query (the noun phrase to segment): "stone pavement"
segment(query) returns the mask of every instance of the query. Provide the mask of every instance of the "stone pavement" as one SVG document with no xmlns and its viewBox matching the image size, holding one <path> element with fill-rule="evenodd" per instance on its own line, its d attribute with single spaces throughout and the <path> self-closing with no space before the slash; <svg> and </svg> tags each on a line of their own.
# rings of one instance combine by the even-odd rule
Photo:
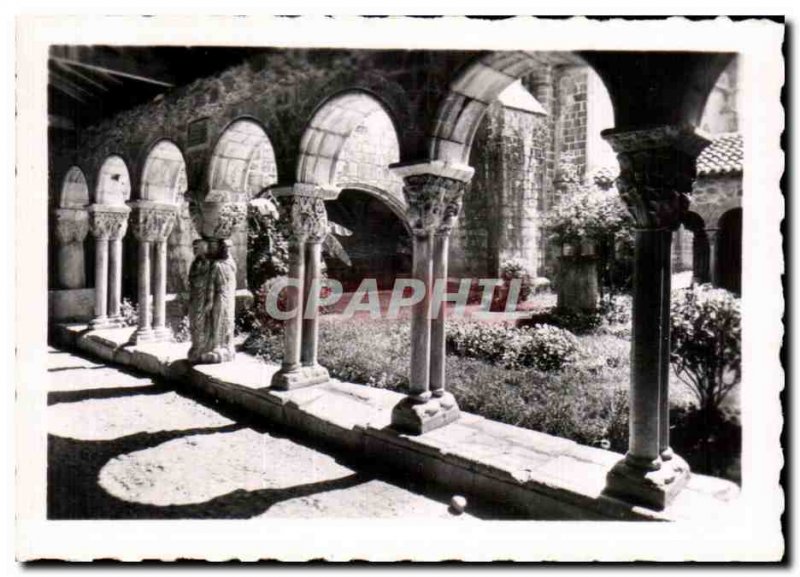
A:
<svg viewBox="0 0 800 577">
<path fill-rule="evenodd" d="M 289 438 L 280 432 L 255 425 L 246 417 L 203 398 L 181 394 L 142 374 L 110 367 L 51 347 L 49 351 L 48 436 L 48 517 L 52 519 L 157 519 L 286 517 L 295 518 L 401 517 L 448 518 L 461 522 L 483 518 L 512 518 L 511 513 L 471 503 L 466 513 L 458 517 L 447 508 L 451 495 L 431 487 L 393 480 L 367 464 L 353 462 L 334 453 Z"/>
</svg>

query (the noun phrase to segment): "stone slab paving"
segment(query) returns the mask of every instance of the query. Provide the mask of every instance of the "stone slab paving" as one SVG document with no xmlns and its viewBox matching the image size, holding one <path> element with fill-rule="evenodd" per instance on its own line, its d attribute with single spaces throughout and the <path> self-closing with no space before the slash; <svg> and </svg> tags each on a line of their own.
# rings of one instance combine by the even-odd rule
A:
<svg viewBox="0 0 800 577">
<path fill-rule="evenodd" d="M 169 376 L 177 386 L 200 391 L 257 416 L 265 422 L 277 424 L 400 473 L 415 479 L 422 479 L 485 501 L 492 501 L 515 510 L 529 518 L 558 519 L 670 520 L 724 518 L 734 510 L 739 488 L 731 482 L 693 474 L 687 487 L 665 511 L 657 511 L 623 502 L 604 494 L 606 474 L 623 455 L 581 445 L 572 441 L 488 420 L 465 412 L 455 424 L 417 436 L 405 435 L 391 428 L 391 410 L 404 396 L 395 392 L 337 381 L 293 391 L 270 391 L 270 378 L 279 369 L 240 352 L 232 363 L 190 366 L 180 358 L 181 346 L 173 343 L 135 347 L 124 345 L 129 337 L 117 331 L 88 331 L 82 326 L 61 326 L 56 335 L 65 343 L 126 365 L 132 365 L 149 373 Z"/>
<path fill-rule="evenodd" d="M 148 519 L 286 517 L 290 518 L 419 517 L 466 521 L 493 514 L 488 509 L 456 515 L 448 509 L 449 494 L 439 493 L 432 496 L 332 454 L 263 428 L 250 426 L 206 403 L 169 389 L 147 376 L 104 365 L 51 347 L 48 356 L 50 402 L 48 408 L 48 514 L 50 518 Z"/>
</svg>

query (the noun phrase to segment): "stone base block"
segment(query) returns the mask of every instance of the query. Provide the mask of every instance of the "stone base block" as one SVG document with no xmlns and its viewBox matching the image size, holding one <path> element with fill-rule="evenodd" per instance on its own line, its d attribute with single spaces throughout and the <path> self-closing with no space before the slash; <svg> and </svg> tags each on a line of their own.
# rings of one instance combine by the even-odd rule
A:
<svg viewBox="0 0 800 577">
<path fill-rule="evenodd" d="M 146 330 L 137 329 L 131 337 L 131 343 L 136 344 L 150 343 L 159 342 L 155 332 L 151 329 L 144 329 Z"/>
<path fill-rule="evenodd" d="M 281 370 L 274 374 L 271 383 L 271 389 L 287 391 L 328 382 L 330 379 L 327 369 L 319 365 L 314 366 L 304 366 L 294 370 L 288 371 Z"/>
<path fill-rule="evenodd" d="M 445 392 L 442 396 L 432 398 L 425 402 L 420 402 L 416 399 L 407 396 L 393 408 L 391 424 L 394 429 L 410 434 L 419 435 L 444 426 L 458 420 L 460 411 L 456 401 L 452 394 Z"/>
<path fill-rule="evenodd" d="M 630 503 L 643 505 L 658 510 L 664 510 L 687 484 L 690 476 L 689 466 L 680 456 L 674 455 L 668 460 L 662 461 L 660 469 L 653 471 L 648 471 L 631 465 L 624 459 L 618 462 L 609 472 L 606 479 L 606 494 Z"/>
</svg>

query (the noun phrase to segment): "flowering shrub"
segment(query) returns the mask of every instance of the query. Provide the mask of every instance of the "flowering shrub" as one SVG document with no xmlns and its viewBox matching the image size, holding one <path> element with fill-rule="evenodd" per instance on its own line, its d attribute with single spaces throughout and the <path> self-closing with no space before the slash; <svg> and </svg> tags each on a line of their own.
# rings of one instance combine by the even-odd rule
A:
<svg viewBox="0 0 800 577">
<path fill-rule="evenodd" d="M 546 225 L 553 239 L 558 243 L 576 244 L 584 240 L 599 242 L 615 236 L 629 226 L 630 218 L 628 211 L 615 189 L 603 190 L 599 188 L 584 187 L 574 193 L 563 197 L 555 206 L 546 220 Z"/>
<path fill-rule="evenodd" d="M 543 371 L 559 370 L 576 360 L 578 349 L 578 343 L 573 334 L 556 327 L 546 325 L 518 328 L 501 323 L 489 324 L 470 322 L 454 322 L 447 325 L 447 341 L 450 351 L 457 355 L 476 358 L 508 368 L 533 367 Z"/>
<path fill-rule="evenodd" d="M 739 300 L 730 292 L 706 284 L 673 292 L 671 308 L 671 363 L 678 377 L 692 389 L 700 404 L 701 411 L 709 417 L 719 416 L 720 404 L 741 379 L 741 313 Z"/>
</svg>

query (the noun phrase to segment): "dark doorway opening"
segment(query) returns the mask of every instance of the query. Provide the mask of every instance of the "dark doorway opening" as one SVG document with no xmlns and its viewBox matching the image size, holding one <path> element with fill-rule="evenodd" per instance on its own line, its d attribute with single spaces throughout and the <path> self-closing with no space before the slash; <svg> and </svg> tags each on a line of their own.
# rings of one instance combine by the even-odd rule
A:
<svg viewBox="0 0 800 577">
<path fill-rule="evenodd" d="M 742 256 L 741 252 L 742 234 L 742 209 L 738 208 L 726 212 L 720 219 L 720 225 L 718 246 L 719 286 L 739 295 L 741 291 L 741 266 Z"/>
<path fill-rule="evenodd" d="M 393 287 L 395 279 L 410 276 L 412 255 L 410 234 L 400 217 L 383 201 L 371 194 L 355 189 L 344 189 L 336 200 L 326 203 L 329 220 L 352 231 L 351 236 L 337 238 L 351 261 L 349 265 L 330 255 L 325 255 L 328 277 L 341 281 L 345 292 L 354 292 L 364 278 L 375 278 L 380 290 L 389 290 Z"/>
</svg>

